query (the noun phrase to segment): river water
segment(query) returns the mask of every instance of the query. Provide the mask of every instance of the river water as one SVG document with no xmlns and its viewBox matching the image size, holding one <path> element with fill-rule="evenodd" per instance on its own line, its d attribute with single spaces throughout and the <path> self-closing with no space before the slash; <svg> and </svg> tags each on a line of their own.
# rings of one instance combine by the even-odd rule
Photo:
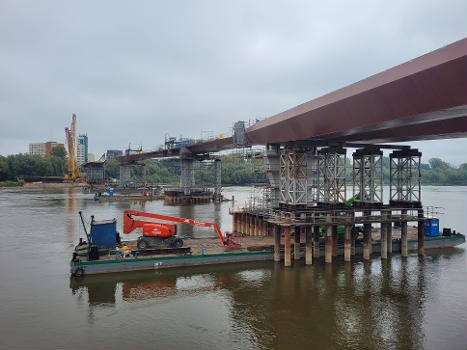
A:
<svg viewBox="0 0 467 350">
<path fill-rule="evenodd" d="M 465 244 L 452 249 L 426 250 L 426 258 L 420 259 L 413 252 L 404 260 L 397 254 L 385 262 L 376 257 L 365 263 L 358 257 L 349 265 L 338 259 L 330 266 L 321 260 L 307 267 L 302 260 L 289 269 L 275 262 L 248 263 L 228 266 L 217 266 L 84 277 L 80 279 L 69 279 L 69 263 L 72 249 L 84 232 L 80 225 L 77 211 L 82 210 L 87 219 L 93 214 L 99 220 L 116 217 L 121 233 L 122 211 L 128 208 L 217 221 L 224 230 L 231 230 L 232 224 L 228 211 L 231 202 L 190 206 L 164 206 L 162 201 L 142 203 L 97 203 L 88 195 L 74 189 L 41 190 L 37 189 L 1 189 L 0 194 L 0 348 L 94 348 L 269 349 L 315 348 L 320 349 L 466 349 L 466 263 Z M 446 207 L 439 226 L 452 228 L 463 233 L 467 232 L 467 187 L 423 187 L 423 204 Z M 224 188 L 224 195 L 228 198 L 235 194 L 236 202 L 243 203 L 250 195 L 249 187 Z M 197 237 L 216 235 L 207 229 L 185 227 L 181 233 Z M 124 238 L 136 238 L 135 232 Z"/>
</svg>

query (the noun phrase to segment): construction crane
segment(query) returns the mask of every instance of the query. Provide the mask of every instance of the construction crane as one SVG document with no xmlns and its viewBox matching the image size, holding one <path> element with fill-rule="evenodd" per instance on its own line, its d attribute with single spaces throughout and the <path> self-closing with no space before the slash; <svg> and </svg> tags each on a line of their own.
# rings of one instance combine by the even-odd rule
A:
<svg viewBox="0 0 467 350">
<path fill-rule="evenodd" d="M 77 165 L 76 152 L 76 115 L 73 113 L 72 118 L 71 128 L 66 127 L 65 130 L 66 137 L 68 149 L 68 171 L 66 175 L 65 174 L 65 179 L 70 180 L 75 180 L 78 178 L 83 177 Z"/>
<path fill-rule="evenodd" d="M 184 244 L 181 239 L 176 237 L 176 225 L 135 219 L 136 216 L 157 219 L 165 221 L 174 222 L 196 226 L 207 227 L 214 227 L 223 246 L 236 247 L 240 247 L 241 245 L 234 242 L 231 234 L 226 232 L 225 237 L 221 232 L 219 226 L 215 223 L 207 222 L 199 220 L 175 217 L 171 216 L 134 210 L 124 210 L 124 222 L 123 231 L 126 235 L 131 232 L 136 228 L 141 227 L 144 234 L 138 238 L 137 245 L 139 249 L 145 249 L 151 246 L 161 246 L 180 247 Z"/>
</svg>

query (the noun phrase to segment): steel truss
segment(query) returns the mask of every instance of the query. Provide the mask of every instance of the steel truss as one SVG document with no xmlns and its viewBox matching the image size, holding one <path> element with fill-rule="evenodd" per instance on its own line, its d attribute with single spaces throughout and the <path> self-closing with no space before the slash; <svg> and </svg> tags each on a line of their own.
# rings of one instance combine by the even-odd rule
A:
<svg viewBox="0 0 467 350">
<path fill-rule="evenodd" d="M 405 149 L 407 150 L 393 151 L 390 155 L 390 202 L 421 202 L 421 176 L 420 167 L 422 154 L 416 149 Z"/>
<path fill-rule="evenodd" d="M 263 158 L 267 177 L 269 181 L 269 189 L 266 200 L 269 207 L 273 208 L 279 206 L 280 194 L 280 172 L 279 149 L 279 145 L 273 144 L 266 147 L 265 153 L 265 157 Z"/>
<path fill-rule="evenodd" d="M 280 150 L 280 201 L 289 204 L 307 204 L 307 151 L 290 147 L 285 148 Z"/>
<path fill-rule="evenodd" d="M 346 149 L 338 147 L 328 147 L 318 151 L 319 160 L 318 165 L 318 201 L 324 203 L 331 203 L 333 204 L 346 202 Z"/>
<path fill-rule="evenodd" d="M 356 201 L 366 203 L 383 203 L 383 176 L 382 163 L 383 153 L 380 149 L 360 149 L 353 153 L 353 197 Z"/>
</svg>

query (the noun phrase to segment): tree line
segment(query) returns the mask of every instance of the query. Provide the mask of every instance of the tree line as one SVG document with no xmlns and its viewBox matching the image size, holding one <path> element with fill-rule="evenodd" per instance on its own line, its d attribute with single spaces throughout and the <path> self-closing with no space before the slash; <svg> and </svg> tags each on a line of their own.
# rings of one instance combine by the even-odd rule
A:
<svg viewBox="0 0 467 350">
<path fill-rule="evenodd" d="M 56 146 L 52 148 L 50 155 L 44 157 L 44 156 L 25 154 L 8 155 L 7 157 L 0 156 L 0 181 L 11 181 L 15 182 L 24 177 L 35 176 L 39 176 L 43 177 L 48 176 L 54 176 L 63 177 L 67 169 L 67 162 L 66 158 L 67 152 L 63 146 Z"/>
<path fill-rule="evenodd" d="M 66 151 L 62 145 L 53 148 L 50 155 L 45 157 L 34 155 L 24 154 L 10 155 L 6 157 L 0 156 L 0 181 L 16 181 L 20 178 L 30 176 L 64 176 L 67 169 L 66 158 Z M 245 159 L 236 154 L 221 155 L 222 165 L 222 185 L 247 185 L 255 183 L 267 183 L 267 178 L 264 172 L 263 159 Z M 438 158 L 431 158 L 428 163 L 421 164 L 422 184 L 431 185 L 467 185 L 467 163 L 463 163 L 458 167 L 454 167 Z M 158 161 L 146 160 L 146 182 L 156 184 L 173 184 L 178 183 L 180 175 L 180 161 L 172 159 L 163 159 Z M 215 170 L 213 164 L 195 162 L 195 183 L 200 184 L 215 184 Z M 108 159 L 105 163 L 105 173 L 107 180 L 119 179 L 119 170 L 118 161 Z M 389 157 L 383 157 L 383 184 L 389 184 L 390 172 L 390 161 Z M 348 184 L 352 182 L 352 163 L 348 158 L 346 171 Z M 136 166 L 133 170 L 133 177 L 142 179 Z"/>
</svg>

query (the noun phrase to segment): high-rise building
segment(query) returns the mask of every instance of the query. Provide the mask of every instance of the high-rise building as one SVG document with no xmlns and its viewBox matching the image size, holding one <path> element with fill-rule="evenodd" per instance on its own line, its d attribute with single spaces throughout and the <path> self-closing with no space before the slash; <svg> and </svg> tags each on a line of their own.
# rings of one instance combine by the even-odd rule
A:
<svg viewBox="0 0 467 350">
<path fill-rule="evenodd" d="M 29 154 L 32 155 L 36 155 L 45 156 L 45 143 L 32 143 L 30 144 L 29 145 Z"/>
<path fill-rule="evenodd" d="M 106 158 L 108 160 L 114 160 L 118 157 L 123 155 L 123 152 L 120 150 L 107 150 L 105 159 Z"/>
<path fill-rule="evenodd" d="M 92 153 L 88 153 L 88 162 L 94 162 L 95 160 L 95 155 Z"/>
<path fill-rule="evenodd" d="M 50 155 L 52 148 L 56 146 L 65 146 L 61 143 L 60 143 L 53 141 L 47 141 L 49 142 L 41 143 L 33 143 L 29 144 L 29 154 L 31 155 L 35 155 L 46 156 Z"/>
<path fill-rule="evenodd" d="M 79 136 L 78 134 L 77 147 L 77 165 L 80 166 L 88 162 L 88 138 L 86 134 L 80 134 Z"/>
</svg>

